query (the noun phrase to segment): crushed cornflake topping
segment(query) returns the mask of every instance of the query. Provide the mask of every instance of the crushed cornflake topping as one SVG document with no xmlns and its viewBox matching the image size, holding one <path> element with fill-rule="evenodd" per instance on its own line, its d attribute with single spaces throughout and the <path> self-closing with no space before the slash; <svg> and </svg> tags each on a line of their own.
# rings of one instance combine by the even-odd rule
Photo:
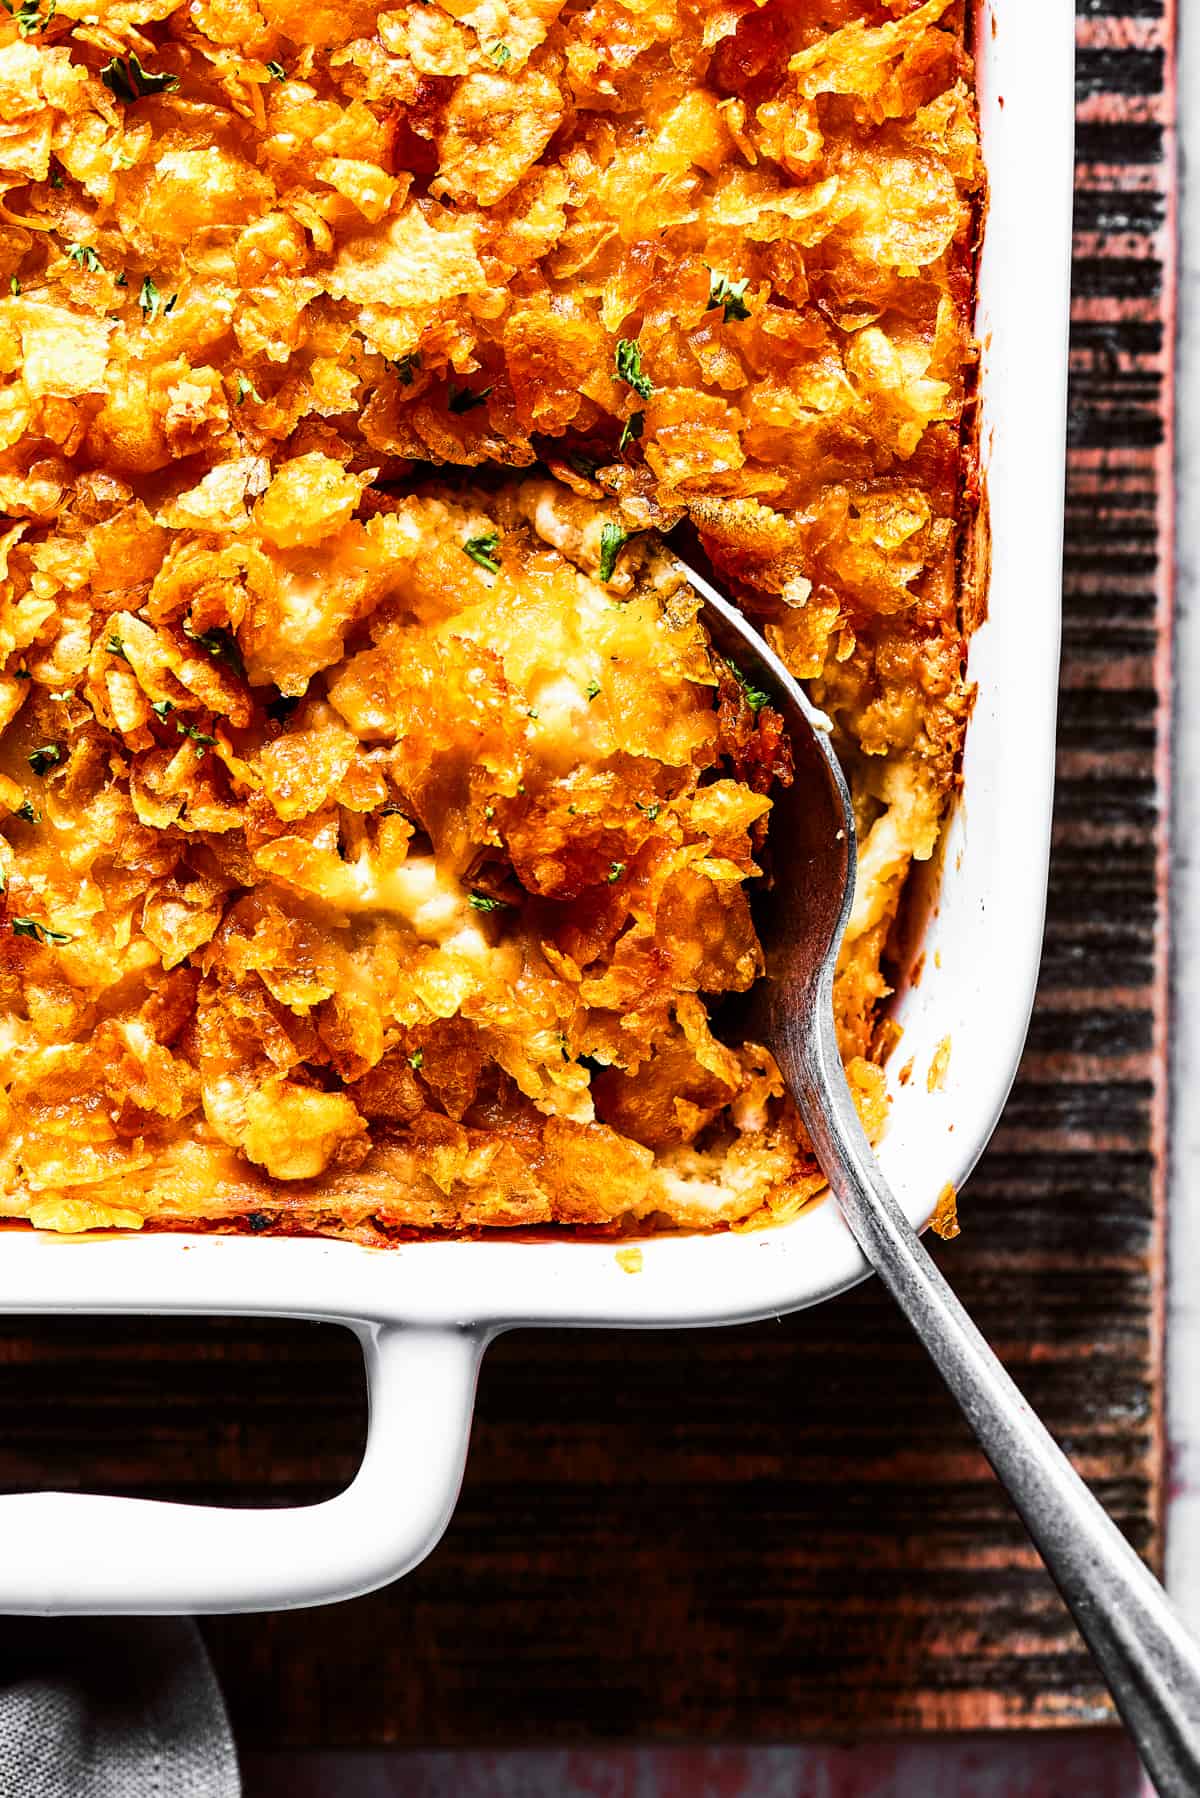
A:
<svg viewBox="0 0 1200 1798">
<path fill-rule="evenodd" d="M 943 0 L 870 9 L 668 0 L 617 6 L 318 5 L 7 0 L 0 50 L 4 171 L 3 692 L 0 852 L 8 927 L 0 1003 L 21 1025 L 1 1046 L 0 1207 L 47 1228 L 195 1226 L 392 1240 L 407 1231 L 539 1225 L 749 1227 L 795 1216 L 822 1182 L 769 1055 L 716 1037 L 709 1008 L 754 984 L 763 966 L 750 907 L 789 753 L 778 712 L 710 655 L 693 596 L 662 542 L 682 520 L 869 773 L 860 879 L 833 999 L 849 1082 L 870 1135 L 883 1125 L 879 961 L 910 862 L 934 852 L 970 709 L 956 587 L 961 421 L 973 371 L 971 274 L 982 175 L 961 8 Z"/>
</svg>

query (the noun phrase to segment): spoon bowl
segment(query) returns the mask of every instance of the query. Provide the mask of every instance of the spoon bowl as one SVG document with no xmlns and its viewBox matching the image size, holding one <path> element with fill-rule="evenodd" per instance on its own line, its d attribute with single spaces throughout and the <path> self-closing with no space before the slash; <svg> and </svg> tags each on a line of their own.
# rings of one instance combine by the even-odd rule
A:
<svg viewBox="0 0 1200 1798">
<path fill-rule="evenodd" d="M 1006 1489 L 1094 1656 L 1162 1798 L 1195 1798 L 1200 1791 L 1200 1651 L 1161 1588 L 1072 1466 L 981 1335 L 928 1253 L 884 1177 L 856 1113 L 837 1045 L 832 998 L 838 952 L 853 900 L 857 843 L 850 793 L 831 741 L 830 726 L 762 638 L 714 582 L 680 559 L 679 566 L 702 601 L 701 618 L 713 644 L 782 714 L 793 757 L 794 779 L 775 794 L 770 826 L 773 883 L 757 912 L 766 967 L 744 1013 L 744 1033 L 771 1050 L 808 1133 L 816 1159 L 855 1239 L 928 1351 Z"/>
</svg>

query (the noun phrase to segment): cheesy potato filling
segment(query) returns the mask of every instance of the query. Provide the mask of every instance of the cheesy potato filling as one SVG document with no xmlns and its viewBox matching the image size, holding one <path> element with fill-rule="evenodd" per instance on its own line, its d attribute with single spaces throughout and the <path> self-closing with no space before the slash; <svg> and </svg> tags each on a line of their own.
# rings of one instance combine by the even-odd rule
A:
<svg viewBox="0 0 1200 1798">
<path fill-rule="evenodd" d="M 662 533 L 687 517 L 730 587 L 833 721 L 859 809 L 862 873 L 835 994 L 845 1065 L 869 1130 L 882 1127 L 887 944 L 910 866 L 937 844 L 970 707 L 957 568 L 974 485 L 962 427 L 969 391 L 973 236 L 982 180 L 959 0 L 403 0 L 32 0 L 0 16 L 0 1213 L 61 1231 L 140 1226 L 316 1231 L 384 1244 L 413 1231 L 544 1224 L 746 1226 L 792 1217 L 823 1183 L 767 1051 L 728 1040 L 715 1007 L 762 973 L 751 910 L 776 784 L 792 776 L 778 717 L 710 648 Z"/>
</svg>

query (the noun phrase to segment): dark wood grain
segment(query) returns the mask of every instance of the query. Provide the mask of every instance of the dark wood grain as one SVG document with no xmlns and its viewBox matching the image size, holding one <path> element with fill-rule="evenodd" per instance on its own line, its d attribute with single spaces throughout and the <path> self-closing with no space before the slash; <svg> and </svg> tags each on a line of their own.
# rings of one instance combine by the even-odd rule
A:
<svg viewBox="0 0 1200 1798">
<path fill-rule="evenodd" d="M 464 1497 L 443 1545 L 418 1573 L 384 1593 L 325 1612 L 211 1620 L 206 1627 L 243 1744 L 496 1743 L 581 1739 L 781 1740 L 806 1735 L 1092 1723 L 1110 1715 L 1091 1664 L 1009 1508 L 889 1303 L 869 1286 L 822 1310 L 739 1331 L 620 1338 L 599 1333 L 514 1335 L 488 1355 Z M 1164 758 L 1169 675 L 1171 7 L 1160 0 L 1080 4 L 1079 156 L 1066 607 L 1058 803 L 1043 979 L 1024 1064 L 1000 1131 L 962 1201 L 964 1236 L 938 1253 L 965 1300 L 1140 1550 L 1157 1559 L 1161 1512 L 1162 1153 L 1165 1124 Z M 4 1484 L 47 1482 L 246 1503 L 295 1502 L 331 1490 L 352 1474 L 364 1429 L 356 1349 L 338 1333 L 297 1326 L 187 1322 L 11 1325 L 0 1340 Z"/>
</svg>

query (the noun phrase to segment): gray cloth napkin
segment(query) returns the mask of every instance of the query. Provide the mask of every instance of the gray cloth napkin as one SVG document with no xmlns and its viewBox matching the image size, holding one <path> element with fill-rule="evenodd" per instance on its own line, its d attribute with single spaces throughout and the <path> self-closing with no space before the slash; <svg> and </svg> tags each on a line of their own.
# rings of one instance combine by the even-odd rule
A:
<svg viewBox="0 0 1200 1798">
<path fill-rule="evenodd" d="M 182 1618 L 7 1618 L 0 1628 L 0 1798 L 238 1798 L 241 1790 L 235 1750 L 221 1693 L 195 1624 Z"/>
</svg>

